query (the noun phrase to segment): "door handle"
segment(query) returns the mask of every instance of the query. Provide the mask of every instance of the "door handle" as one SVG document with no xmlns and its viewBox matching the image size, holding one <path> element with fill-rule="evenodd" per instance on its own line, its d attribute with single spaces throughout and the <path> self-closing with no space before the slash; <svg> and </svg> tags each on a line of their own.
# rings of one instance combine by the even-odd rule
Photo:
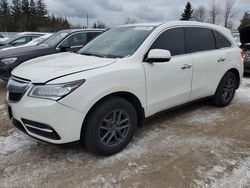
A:
<svg viewBox="0 0 250 188">
<path fill-rule="evenodd" d="M 184 71 L 185 69 L 189 69 L 193 66 L 190 64 L 185 64 L 181 67 Z"/>
<path fill-rule="evenodd" d="M 219 57 L 218 62 L 223 62 L 227 59 L 223 58 L 220 58 Z"/>
</svg>

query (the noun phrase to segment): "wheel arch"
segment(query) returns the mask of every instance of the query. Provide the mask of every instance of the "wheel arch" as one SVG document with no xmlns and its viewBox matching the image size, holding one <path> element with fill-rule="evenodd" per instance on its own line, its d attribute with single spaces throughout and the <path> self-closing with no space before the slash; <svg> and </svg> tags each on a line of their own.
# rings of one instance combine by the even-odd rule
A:
<svg viewBox="0 0 250 188">
<path fill-rule="evenodd" d="M 241 81 L 240 77 L 240 73 L 239 72 L 236 68 L 232 68 L 230 69 L 226 72 L 231 72 L 232 73 L 236 76 L 237 82 L 237 90 L 240 86 Z"/>
<path fill-rule="evenodd" d="M 120 92 L 116 92 L 108 94 L 100 99 L 90 108 L 85 117 L 83 121 L 81 132 L 81 137 L 82 139 L 82 134 L 84 129 L 84 125 L 89 114 L 92 112 L 96 105 L 97 105 L 104 100 L 109 97 L 116 96 L 116 97 L 120 97 L 130 102 L 134 107 L 137 113 L 137 118 L 138 116 L 137 123 L 138 121 L 138 126 L 142 126 L 145 118 L 145 111 L 143 107 L 141 102 L 137 96 L 132 93 L 123 91 L 118 91 Z"/>
</svg>

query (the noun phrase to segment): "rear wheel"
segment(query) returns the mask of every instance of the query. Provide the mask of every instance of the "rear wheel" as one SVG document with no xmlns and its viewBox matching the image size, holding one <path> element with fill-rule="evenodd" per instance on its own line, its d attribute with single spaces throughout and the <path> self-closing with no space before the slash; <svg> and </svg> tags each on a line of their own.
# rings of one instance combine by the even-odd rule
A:
<svg viewBox="0 0 250 188">
<path fill-rule="evenodd" d="M 118 97 L 110 97 L 97 104 L 87 117 L 85 123 L 82 134 L 82 139 L 87 148 L 91 151 L 99 155 L 111 155 L 116 153 L 120 151 L 126 147 L 131 140 L 133 136 L 137 126 L 137 116 L 136 111 L 132 104 L 126 100 L 122 98 Z"/>
<path fill-rule="evenodd" d="M 227 72 L 223 77 L 221 81 L 220 82 L 215 95 L 213 99 L 213 103 L 215 106 L 224 107 L 230 104 L 234 97 L 237 86 L 237 80 L 235 74 L 234 74 L 231 72 Z"/>
</svg>

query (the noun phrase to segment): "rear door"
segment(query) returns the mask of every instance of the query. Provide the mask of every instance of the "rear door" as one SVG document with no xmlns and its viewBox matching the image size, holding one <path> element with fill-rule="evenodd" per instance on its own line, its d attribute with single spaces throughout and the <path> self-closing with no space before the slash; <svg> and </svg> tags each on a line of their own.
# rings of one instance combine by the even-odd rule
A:
<svg viewBox="0 0 250 188">
<path fill-rule="evenodd" d="M 165 31 L 155 40 L 150 49 L 162 49 L 169 50 L 172 56 L 170 62 L 158 63 L 148 63 L 144 62 L 143 65 L 145 70 L 146 76 L 147 105 L 147 115 L 151 115 L 160 111 L 185 103 L 189 100 L 191 90 L 192 72 L 192 61 L 191 56 L 185 53 L 185 43 L 184 30 L 181 26 L 180 28 L 175 28 L 169 29 Z"/>
<path fill-rule="evenodd" d="M 186 42 L 186 46 L 187 52 L 191 54 L 193 62 L 193 70 L 192 91 L 190 100 L 193 100 L 209 96 L 214 95 L 217 88 L 218 84 L 222 77 L 224 73 L 225 69 L 225 65 L 227 61 L 227 53 L 228 51 L 219 45 L 223 42 L 216 44 L 216 38 L 218 38 L 218 43 L 220 39 L 221 41 L 221 36 L 218 32 L 214 33 L 211 29 L 207 28 L 186 27 L 185 30 Z"/>
</svg>

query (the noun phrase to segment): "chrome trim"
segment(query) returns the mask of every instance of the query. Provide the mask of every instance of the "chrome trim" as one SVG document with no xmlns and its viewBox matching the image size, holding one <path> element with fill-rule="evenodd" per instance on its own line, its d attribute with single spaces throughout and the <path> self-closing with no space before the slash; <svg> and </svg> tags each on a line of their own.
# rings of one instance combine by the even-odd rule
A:
<svg viewBox="0 0 250 188">
<path fill-rule="evenodd" d="M 49 133 L 53 133 L 53 130 L 44 128 L 39 128 L 28 124 L 24 124 L 25 126 L 31 128 L 39 130 L 45 132 Z"/>
</svg>

